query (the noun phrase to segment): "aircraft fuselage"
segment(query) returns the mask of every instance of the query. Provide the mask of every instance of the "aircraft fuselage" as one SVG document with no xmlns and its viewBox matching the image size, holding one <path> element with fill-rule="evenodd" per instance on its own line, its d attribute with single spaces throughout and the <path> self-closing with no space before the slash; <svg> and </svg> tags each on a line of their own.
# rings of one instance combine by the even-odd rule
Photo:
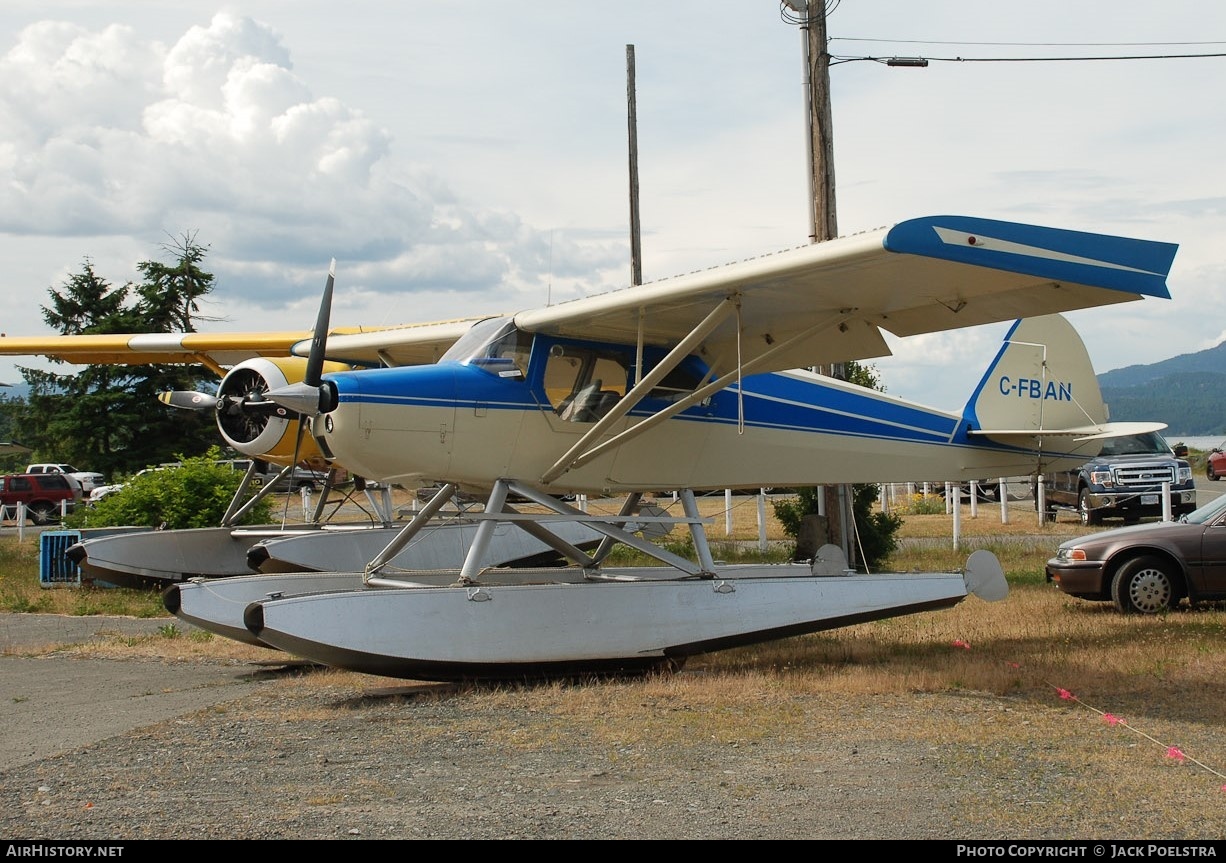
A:
<svg viewBox="0 0 1226 863">
<path fill-rule="evenodd" d="M 968 437 L 960 416 L 805 371 L 750 375 L 584 463 L 547 482 L 540 479 L 608 410 L 608 406 L 569 418 L 567 399 L 593 383 L 612 404 L 625 396 L 635 382 L 633 352 L 624 346 L 571 342 L 538 336 L 517 362 L 491 358 L 327 375 L 336 392 L 336 408 L 316 421 L 315 434 L 337 460 L 365 476 L 421 481 L 447 479 L 463 486 L 488 487 L 491 477 L 513 478 L 550 492 L 600 493 L 681 488 L 743 488 L 935 479 L 991 478 L 1031 473 L 1035 466 L 1035 452 Z M 692 356 L 678 370 L 602 434 L 603 440 L 649 418 L 701 384 L 706 368 Z"/>
</svg>

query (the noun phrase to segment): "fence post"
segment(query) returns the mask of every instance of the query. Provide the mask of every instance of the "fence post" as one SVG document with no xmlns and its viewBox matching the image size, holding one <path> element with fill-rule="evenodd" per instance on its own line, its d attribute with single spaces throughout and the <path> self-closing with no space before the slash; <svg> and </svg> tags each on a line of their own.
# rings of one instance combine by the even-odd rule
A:
<svg viewBox="0 0 1226 863">
<path fill-rule="evenodd" d="M 961 500 L 961 481 L 953 483 L 947 483 L 947 500 L 952 500 L 953 549 L 957 550 L 960 544 Z M 953 489 L 953 494 L 949 493 L 949 489 Z"/>
<path fill-rule="evenodd" d="M 759 550 L 764 553 L 767 549 L 766 518 L 765 506 L 766 496 L 766 488 L 760 488 L 757 503 L 757 511 L 759 535 Z"/>
</svg>

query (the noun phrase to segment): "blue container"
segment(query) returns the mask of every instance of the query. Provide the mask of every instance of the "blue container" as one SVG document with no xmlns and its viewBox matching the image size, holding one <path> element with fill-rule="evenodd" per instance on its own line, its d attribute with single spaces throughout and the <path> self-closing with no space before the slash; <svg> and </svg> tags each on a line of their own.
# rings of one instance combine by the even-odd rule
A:
<svg viewBox="0 0 1226 863">
<path fill-rule="evenodd" d="M 40 534 L 40 586 L 44 588 L 67 586 L 81 586 L 81 569 L 64 555 L 67 549 L 81 540 L 81 531 L 71 530 L 46 530 Z"/>
</svg>

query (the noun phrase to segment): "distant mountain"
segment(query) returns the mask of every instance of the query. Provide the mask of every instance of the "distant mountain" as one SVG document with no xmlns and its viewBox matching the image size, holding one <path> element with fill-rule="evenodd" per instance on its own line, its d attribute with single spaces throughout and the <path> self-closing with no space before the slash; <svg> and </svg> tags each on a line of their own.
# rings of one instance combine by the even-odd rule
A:
<svg viewBox="0 0 1226 863">
<path fill-rule="evenodd" d="M 1169 426 L 1164 434 L 1169 438 L 1181 436 L 1226 436 L 1226 341 L 1217 346 L 1200 352 L 1179 355 L 1153 364 L 1129 366 L 1100 374 L 1098 380 L 1113 421 L 1163 421 Z"/>
<path fill-rule="evenodd" d="M 1214 347 L 1200 352 L 1180 355 L 1149 365 L 1134 365 L 1106 372 L 1097 376 L 1101 387 L 1114 389 L 1135 387 L 1156 382 L 1166 378 L 1201 372 L 1216 374 L 1226 374 L 1226 341 Z"/>
</svg>

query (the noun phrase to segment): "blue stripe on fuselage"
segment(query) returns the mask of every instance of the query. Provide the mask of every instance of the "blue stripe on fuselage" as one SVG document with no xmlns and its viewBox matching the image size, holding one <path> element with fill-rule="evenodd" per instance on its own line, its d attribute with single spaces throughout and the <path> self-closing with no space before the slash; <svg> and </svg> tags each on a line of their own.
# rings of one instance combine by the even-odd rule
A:
<svg viewBox="0 0 1226 863">
<path fill-rule="evenodd" d="M 983 440 L 968 441 L 958 416 L 868 391 L 847 389 L 801 374 L 775 373 L 745 377 L 742 382 L 740 405 L 736 385 L 716 394 L 708 404 L 692 407 L 673 418 L 679 421 L 736 425 L 743 421 L 747 427 L 767 430 L 802 431 L 910 442 L 981 446 L 992 445 Z M 541 404 L 522 379 L 499 378 L 480 368 L 454 363 L 335 373 L 325 376 L 337 385 L 340 404 L 380 404 L 427 407 L 478 407 L 488 410 L 541 410 Z M 649 416 L 663 405 L 647 400 L 630 413 L 635 417 Z"/>
<path fill-rule="evenodd" d="M 500 378 L 478 368 L 452 362 L 431 365 L 411 366 L 335 373 L 325 376 L 336 384 L 340 404 L 389 404 L 426 407 L 477 406 L 494 410 L 537 410 L 539 406 L 524 382 L 519 379 Z"/>
<path fill-rule="evenodd" d="M 794 431 L 805 431 L 907 441 L 948 443 L 954 437 L 959 419 L 947 413 L 862 390 L 850 390 L 827 384 L 823 380 L 785 373 L 748 376 L 742 382 L 743 404 L 738 406 L 738 391 L 735 384 L 715 397 L 708 415 L 694 418 L 710 422 L 735 423 L 740 422 L 742 407 L 745 424 L 750 427 Z"/>
</svg>

